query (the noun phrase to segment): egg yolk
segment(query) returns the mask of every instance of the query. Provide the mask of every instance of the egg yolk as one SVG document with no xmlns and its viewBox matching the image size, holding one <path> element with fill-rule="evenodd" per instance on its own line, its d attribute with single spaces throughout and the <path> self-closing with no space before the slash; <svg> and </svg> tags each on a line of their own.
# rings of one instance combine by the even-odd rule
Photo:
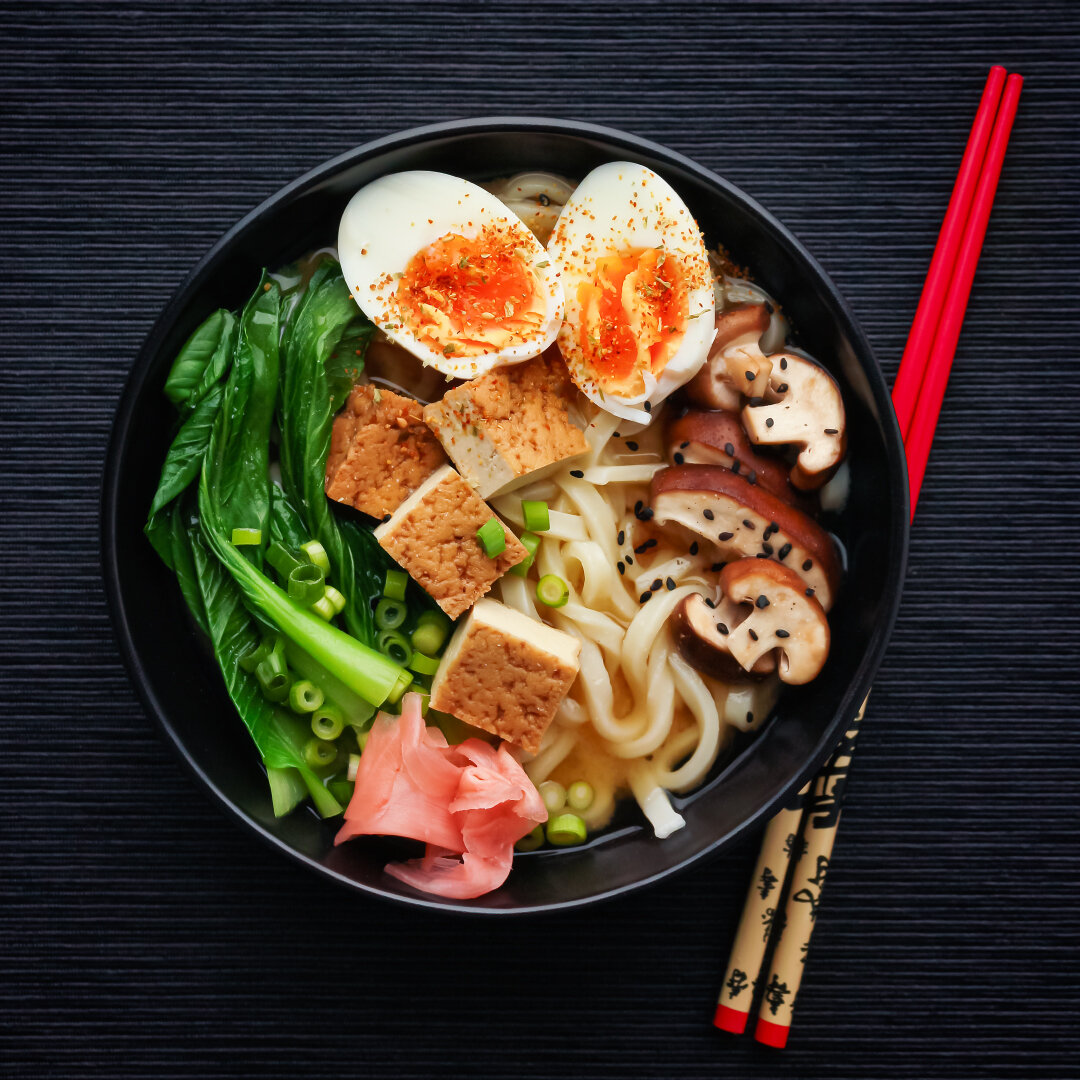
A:
<svg viewBox="0 0 1080 1080">
<path fill-rule="evenodd" d="M 591 279 L 579 284 L 578 299 L 582 314 L 578 329 L 580 350 L 599 382 L 608 389 L 635 389 L 643 370 L 659 376 L 685 335 L 688 310 L 688 294 L 685 275 L 678 259 L 661 249 L 647 248 L 598 257 Z"/>
<path fill-rule="evenodd" d="M 418 339 L 447 356 L 487 353 L 527 342 L 543 330 L 546 320 L 546 305 L 530 262 L 530 253 L 513 227 L 490 225 L 473 238 L 450 232 L 413 255 L 399 279 L 396 291 L 397 316 L 412 329 Z"/>
</svg>

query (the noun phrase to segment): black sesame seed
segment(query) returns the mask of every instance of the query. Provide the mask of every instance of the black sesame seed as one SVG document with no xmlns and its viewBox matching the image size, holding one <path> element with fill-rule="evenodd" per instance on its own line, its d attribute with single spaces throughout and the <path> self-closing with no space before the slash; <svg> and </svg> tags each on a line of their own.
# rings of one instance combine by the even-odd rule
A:
<svg viewBox="0 0 1080 1080">
<path fill-rule="evenodd" d="M 770 523 L 763 532 L 762 537 L 763 541 L 767 541 L 776 529 L 775 523 Z"/>
<path fill-rule="evenodd" d="M 639 598 L 639 603 L 644 603 L 651 599 L 652 594 L 649 590 L 645 592 L 643 592 Z"/>
<path fill-rule="evenodd" d="M 724 448 L 724 452 L 730 457 L 734 457 L 735 451 L 733 444 L 730 442 L 726 442 Z"/>
<path fill-rule="evenodd" d="M 787 383 L 782 383 L 777 388 L 777 393 L 786 393 L 789 388 Z"/>
<path fill-rule="evenodd" d="M 753 407 L 757 407 L 763 404 L 763 400 L 764 400 L 762 396 L 753 396 L 749 398 L 749 405 Z"/>
<path fill-rule="evenodd" d="M 732 472 L 736 474 L 740 473 L 741 464 L 738 459 L 733 459 L 732 464 L 730 467 Z"/>
<path fill-rule="evenodd" d="M 614 438 L 620 438 L 621 436 L 620 432 L 616 431 L 612 434 Z"/>
<path fill-rule="evenodd" d="M 774 554 L 774 550 L 773 545 L 767 542 L 762 542 L 762 549 L 763 553 L 767 556 L 771 556 Z"/>
<path fill-rule="evenodd" d="M 617 537 L 617 543 L 621 546 L 625 541 L 625 530 L 619 530 Z"/>
<path fill-rule="evenodd" d="M 625 575 L 625 565 L 621 560 L 617 564 L 617 568 L 620 575 Z"/>
<path fill-rule="evenodd" d="M 778 629 L 775 633 L 777 638 L 786 639 L 790 636 L 788 631 L 783 629 Z"/>
<path fill-rule="evenodd" d="M 714 513 L 711 509 L 705 508 L 703 511 L 703 515 L 705 519 L 710 521 L 714 519 Z"/>
<path fill-rule="evenodd" d="M 643 501 L 637 500 L 634 506 L 634 511 L 635 515 L 639 515 L 644 505 Z"/>
<path fill-rule="evenodd" d="M 650 590 L 654 592 L 659 590 L 663 584 L 662 579 L 658 578 L 651 583 Z"/>
<path fill-rule="evenodd" d="M 576 478 L 583 478 L 584 474 L 582 470 L 576 469 L 570 471 L 570 475 Z"/>
<path fill-rule="evenodd" d="M 808 588 L 805 592 L 806 597 L 813 597 L 816 591 L 812 588 Z"/>
<path fill-rule="evenodd" d="M 658 542 L 656 538 L 651 538 L 634 548 L 635 554 L 641 554 L 653 547 L 656 546 Z"/>
<path fill-rule="evenodd" d="M 748 711 L 746 715 L 746 723 L 753 723 L 754 715 L 752 711 Z"/>
<path fill-rule="evenodd" d="M 742 524 L 743 526 L 752 531 L 755 529 L 754 523 L 748 519 L 743 519 Z"/>
<path fill-rule="evenodd" d="M 644 521 L 648 521 L 654 517 L 654 510 L 650 507 L 646 507 L 639 516 L 640 520 Z"/>
<path fill-rule="evenodd" d="M 392 516 L 389 512 L 381 518 L 382 523 L 386 523 L 390 521 Z"/>
<path fill-rule="evenodd" d="M 651 413 L 652 407 L 652 403 L 646 400 L 643 404 L 644 409 L 647 413 Z"/>
<path fill-rule="evenodd" d="M 672 577 L 670 576 L 666 578 L 665 584 L 668 591 L 672 591 L 676 588 L 676 584 Z"/>
<path fill-rule="evenodd" d="M 757 607 L 761 609 L 768 607 L 770 602 L 766 596 L 763 594 L 758 596 L 755 602 Z"/>
<path fill-rule="evenodd" d="M 758 641 L 758 634 L 752 628 L 748 630 L 748 635 L 752 641 Z"/>
<path fill-rule="evenodd" d="M 790 543 L 785 543 L 779 550 L 777 554 L 778 560 L 783 561 L 790 553 L 792 546 Z"/>
<path fill-rule="evenodd" d="M 813 565 L 813 560 L 808 558 L 803 562 L 802 567 L 802 571 L 808 571 L 812 569 Z"/>
<path fill-rule="evenodd" d="M 758 552 L 755 557 L 759 559 L 765 559 L 770 558 L 768 554 L 764 552 Z"/>
<path fill-rule="evenodd" d="M 684 449 L 688 447 L 689 445 L 689 441 L 685 441 L 680 444 L 680 449 Z"/>
<path fill-rule="evenodd" d="M 834 428 L 827 428 L 823 430 L 825 435 L 834 435 L 838 434 L 838 429 Z"/>
<path fill-rule="evenodd" d="M 771 417 L 767 417 L 765 423 L 767 428 L 772 428 L 774 425 L 774 419 Z"/>
<path fill-rule="evenodd" d="M 698 554 L 699 546 L 696 541 L 691 544 L 689 550 L 689 554 L 693 556 Z"/>
<path fill-rule="evenodd" d="M 787 370 L 787 359 L 783 357 L 780 360 L 780 370 Z"/>
<path fill-rule="evenodd" d="M 705 604 L 710 608 L 715 608 L 715 602 L 710 598 L 705 598 Z"/>
<path fill-rule="evenodd" d="M 716 624 L 718 632 L 726 637 L 729 633 L 729 629 L 724 622 L 719 622 Z"/>
<path fill-rule="evenodd" d="M 628 555 L 624 558 L 627 565 L 633 565 L 633 560 L 632 556 Z"/>
<path fill-rule="evenodd" d="M 726 531 L 720 533 L 717 538 L 721 541 L 727 541 L 733 538 L 734 533 L 730 531 Z"/>
<path fill-rule="evenodd" d="M 749 382 L 753 382 L 756 376 L 755 373 L 747 369 L 744 373 L 747 381 Z"/>
<path fill-rule="evenodd" d="M 684 463 L 685 459 L 684 455 L 680 452 L 676 451 L 673 456 L 674 463 L 677 465 L 680 465 Z"/>
<path fill-rule="evenodd" d="M 639 444 L 635 441 L 631 440 L 627 440 L 626 445 L 629 450 L 636 452 L 639 448 Z"/>
<path fill-rule="evenodd" d="M 750 470 L 747 475 L 747 480 L 751 485 L 755 485 L 757 481 L 757 475 L 755 471 Z"/>
<path fill-rule="evenodd" d="M 726 561 L 719 561 L 721 562 L 716 562 L 711 565 L 710 570 L 712 572 L 718 572 L 722 570 L 726 565 Z"/>
</svg>

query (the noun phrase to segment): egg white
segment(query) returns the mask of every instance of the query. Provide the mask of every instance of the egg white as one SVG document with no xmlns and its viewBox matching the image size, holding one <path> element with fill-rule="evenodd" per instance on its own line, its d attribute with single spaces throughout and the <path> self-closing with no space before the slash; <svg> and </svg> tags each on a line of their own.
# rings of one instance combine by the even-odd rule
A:
<svg viewBox="0 0 1080 1080">
<path fill-rule="evenodd" d="M 463 178 L 431 171 L 412 171 L 386 175 L 360 189 L 346 206 L 339 225 L 338 252 L 344 278 L 362 311 L 393 340 L 427 364 L 452 378 L 472 379 L 498 366 L 521 362 L 539 354 L 554 341 L 563 319 L 563 292 L 555 269 L 542 245 L 524 224 L 497 197 Z M 528 341 L 483 353 L 450 357 L 416 338 L 407 324 L 398 322 L 393 302 L 398 284 L 393 275 L 400 274 L 419 251 L 450 233 L 474 239 L 486 225 L 512 229 L 528 256 L 546 313 L 542 331 Z"/>
<path fill-rule="evenodd" d="M 558 268 L 565 296 L 565 318 L 557 340 L 573 379 L 581 391 L 601 408 L 622 418 L 647 425 L 651 408 L 692 378 L 706 361 L 715 333 L 715 298 L 707 252 L 696 222 L 676 191 L 656 173 L 639 164 L 619 160 L 597 167 L 583 179 L 564 206 L 547 247 L 553 264 Z M 694 286 L 688 289 L 688 319 L 682 341 L 658 377 L 643 371 L 641 393 L 627 396 L 601 391 L 581 354 L 577 336 L 583 312 L 577 298 L 579 283 L 592 280 L 597 257 L 650 247 L 679 254 Z"/>
</svg>

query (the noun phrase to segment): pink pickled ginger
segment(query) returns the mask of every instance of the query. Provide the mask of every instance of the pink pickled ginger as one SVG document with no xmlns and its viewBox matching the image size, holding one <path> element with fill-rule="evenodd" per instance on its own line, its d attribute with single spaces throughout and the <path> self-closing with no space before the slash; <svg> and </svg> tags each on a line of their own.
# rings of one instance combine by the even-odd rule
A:
<svg viewBox="0 0 1080 1080">
<path fill-rule="evenodd" d="M 386 866 L 387 873 L 419 890 L 455 899 L 474 898 L 499 887 L 510 873 L 514 844 L 548 817 L 542 799 L 516 759 L 502 746 L 497 750 L 475 737 L 450 747 L 441 732 L 424 724 L 419 694 L 406 695 L 399 718 L 380 712 L 373 725 L 358 767 L 355 788 L 334 844 L 362 835 L 392 835 L 421 840 L 428 844 L 424 858 Z"/>
</svg>

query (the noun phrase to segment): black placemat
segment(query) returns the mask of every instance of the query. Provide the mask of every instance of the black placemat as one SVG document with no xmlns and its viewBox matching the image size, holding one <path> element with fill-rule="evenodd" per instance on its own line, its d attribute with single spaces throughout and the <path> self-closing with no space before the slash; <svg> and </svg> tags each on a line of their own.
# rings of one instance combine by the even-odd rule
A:
<svg viewBox="0 0 1080 1080">
<path fill-rule="evenodd" d="M 185 4 L 9 3 L 0 4 L 0 275 L 0 462 L 0 692 L 0 1071 L 15 1076 L 719 1077 L 1078 1076 L 1078 875 L 1077 538 L 1078 322 L 1077 18 L 1071 4 L 570 2 L 384 5 L 195 2 Z M 490 113 L 560 114 L 620 126 L 689 154 L 758 197 L 804 240 L 852 301 L 889 376 L 894 373 L 986 71 L 996 61 L 1026 74 L 1026 85 L 922 500 L 900 624 L 875 687 L 788 1050 L 778 1054 L 712 1030 L 710 1017 L 754 851 L 752 844 L 631 898 L 567 916 L 492 924 L 405 911 L 354 896 L 302 872 L 227 823 L 177 763 L 137 705 L 111 636 L 98 567 L 97 500 L 110 416 L 139 343 L 157 312 L 202 253 L 243 213 L 311 165 L 374 136 L 428 121 Z"/>
</svg>

